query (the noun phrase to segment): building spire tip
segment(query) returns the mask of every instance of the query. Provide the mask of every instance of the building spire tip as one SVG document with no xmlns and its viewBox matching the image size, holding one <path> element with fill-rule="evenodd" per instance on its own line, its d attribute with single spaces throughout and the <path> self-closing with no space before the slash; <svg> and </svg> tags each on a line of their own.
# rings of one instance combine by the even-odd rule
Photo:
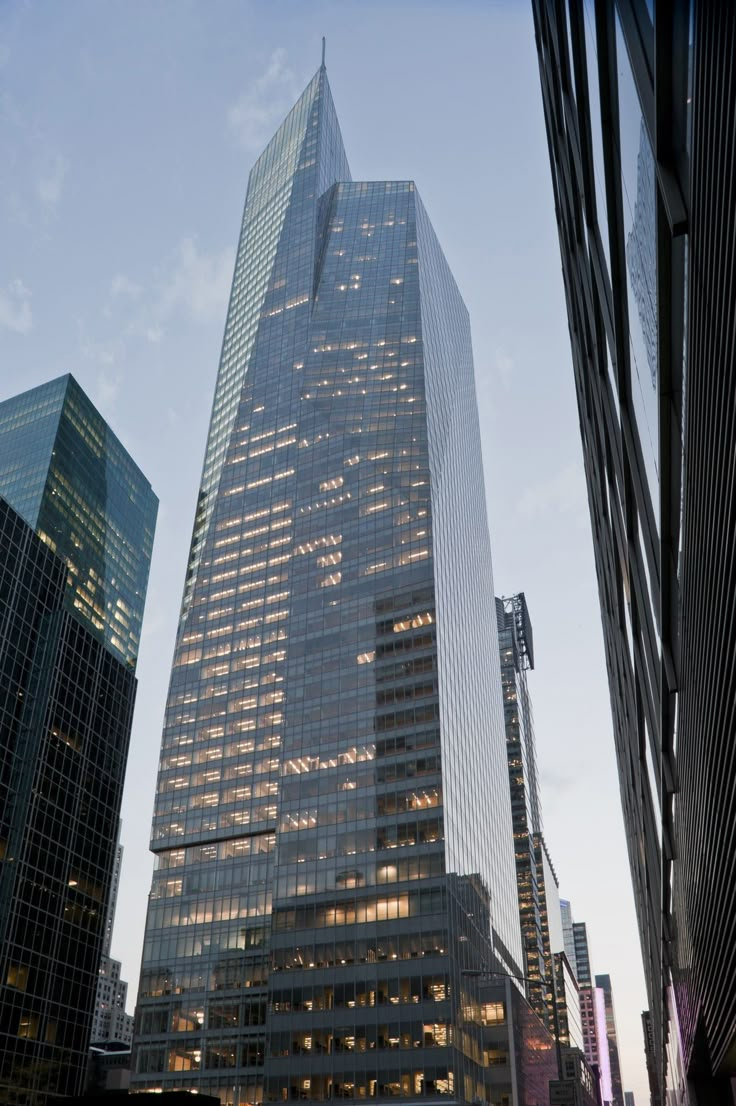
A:
<svg viewBox="0 0 736 1106">
<path fill-rule="evenodd" d="M 326 41 L 325 36 L 322 36 L 322 47 L 321 64 L 321 68 L 325 69 L 325 63 Z"/>
</svg>

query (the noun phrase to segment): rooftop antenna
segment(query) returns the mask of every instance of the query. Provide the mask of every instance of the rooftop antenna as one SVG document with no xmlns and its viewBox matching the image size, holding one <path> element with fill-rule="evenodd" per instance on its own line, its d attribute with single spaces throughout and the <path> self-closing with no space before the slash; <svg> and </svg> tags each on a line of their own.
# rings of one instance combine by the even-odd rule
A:
<svg viewBox="0 0 736 1106">
<path fill-rule="evenodd" d="M 324 36 L 322 36 L 322 51 L 321 64 L 321 68 L 325 68 L 325 58 L 326 44 L 326 40 Z"/>
</svg>

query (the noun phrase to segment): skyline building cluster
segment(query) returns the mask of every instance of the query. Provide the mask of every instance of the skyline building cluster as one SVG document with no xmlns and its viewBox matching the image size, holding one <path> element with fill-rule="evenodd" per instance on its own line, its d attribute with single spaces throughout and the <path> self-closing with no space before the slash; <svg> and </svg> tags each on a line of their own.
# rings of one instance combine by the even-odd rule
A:
<svg viewBox="0 0 736 1106">
<path fill-rule="evenodd" d="M 626 1106 L 611 977 L 595 973 L 588 930 L 561 892 L 544 826 L 529 673 L 535 664 L 532 622 L 524 593 L 495 598 L 468 313 L 413 181 L 352 181 L 322 56 L 323 63 L 256 162 L 249 178 L 195 516 L 165 714 L 151 836 L 154 859 L 134 1027 L 111 943 L 120 871 L 119 817 L 157 502 L 148 482 L 71 375 L 0 402 L 0 1098 L 17 1106 L 45 1106 L 49 1097 L 83 1092 L 92 1044 L 120 1050 L 108 1065 L 134 1091 L 197 1091 L 230 1106 L 299 1101 L 410 1099 L 504 1106 Z M 723 166 L 736 148 L 733 133 L 711 134 L 702 100 L 721 93 L 707 73 L 736 35 L 697 2 L 652 22 L 646 0 L 533 0 L 595 548 L 621 792 L 649 996 L 642 1022 L 653 1106 L 732 1106 L 734 1003 L 726 992 L 734 889 L 726 879 L 722 909 L 698 888 L 699 854 L 725 874 L 733 773 L 722 740 L 730 679 L 714 666 L 704 609 L 724 597 L 694 569 L 707 556 L 723 567 L 732 535 L 709 525 L 700 500 L 706 485 L 728 518 L 727 432 L 716 438 L 715 461 L 697 450 L 722 408 L 709 382 L 708 298 L 687 276 L 714 259 L 707 219 L 722 215 L 705 162 L 711 144 Z M 715 256 L 717 321 L 724 343 L 732 331 L 723 257 Z M 713 691 L 704 738 L 714 775 L 703 780 L 697 743 L 706 672 Z"/>
</svg>

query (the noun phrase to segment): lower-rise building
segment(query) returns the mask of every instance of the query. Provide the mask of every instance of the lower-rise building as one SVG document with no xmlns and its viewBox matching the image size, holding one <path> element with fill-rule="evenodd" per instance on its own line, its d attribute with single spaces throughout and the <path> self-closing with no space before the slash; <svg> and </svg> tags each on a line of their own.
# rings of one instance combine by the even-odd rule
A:
<svg viewBox="0 0 736 1106">
<path fill-rule="evenodd" d="M 581 1048 L 567 1047 L 562 1050 L 560 1077 L 549 1084 L 549 1106 L 600 1106 L 599 1088 L 597 1075 L 588 1063 Z"/>
<path fill-rule="evenodd" d="M 122 866 L 123 846 L 118 844 L 106 915 L 103 948 L 99 971 L 91 1038 L 92 1045 L 109 1044 L 124 1045 L 131 1049 L 134 1018 L 126 1013 L 128 983 L 120 978 L 121 964 L 110 955 L 119 884 Z"/>
<path fill-rule="evenodd" d="M 108 956 L 103 956 L 100 965 L 91 1038 L 91 1044 L 114 1042 L 132 1046 L 134 1016 L 126 1014 L 127 992 L 128 983 L 120 979 L 121 963 Z"/>
<path fill-rule="evenodd" d="M 548 1106 L 550 1082 L 558 1076 L 558 1052 L 555 1039 L 510 979 L 494 979 L 490 977 L 481 981 L 479 993 L 483 1031 L 483 1050 L 486 1075 L 485 1102 L 490 1106 Z"/>
</svg>

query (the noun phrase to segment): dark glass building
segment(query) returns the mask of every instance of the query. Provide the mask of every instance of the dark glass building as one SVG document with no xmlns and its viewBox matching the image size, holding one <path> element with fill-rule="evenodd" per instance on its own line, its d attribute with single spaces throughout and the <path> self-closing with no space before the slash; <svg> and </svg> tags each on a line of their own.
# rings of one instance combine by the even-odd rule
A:
<svg viewBox="0 0 736 1106">
<path fill-rule="evenodd" d="M 114 869 L 120 804 L 136 686 L 134 670 L 157 505 L 151 489 L 72 377 L 66 377 L 0 404 L 0 1021 L 0 1096 L 7 1102 L 43 1103 L 49 1094 L 78 1095 L 83 1089 L 108 899 Z"/>
<path fill-rule="evenodd" d="M 152 840 L 156 861 L 145 935 L 131 1086 L 139 1089 L 198 1087 L 230 1103 L 397 1097 L 464 1102 L 485 1098 L 479 983 L 463 972 L 492 968 L 523 975 L 493 587 L 468 315 L 412 181 L 352 182 L 324 68 L 320 68 L 250 173 L 166 710 Z"/>
<path fill-rule="evenodd" d="M 518 903 L 522 937 L 527 996 L 532 1007 L 551 1034 L 555 1032 L 554 1000 L 551 988 L 553 955 L 564 949 L 564 933 L 557 881 L 543 836 L 540 792 L 537 765 L 532 704 L 526 675 L 534 666 L 533 632 L 525 595 L 520 593 L 505 599 L 496 598 L 496 606 L 509 780 L 515 853 Z"/>
<path fill-rule="evenodd" d="M 736 855 L 736 768 L 732 726 L 734 645 L 730 629 L 736 605 L 732 463 L 736 404 L 732 267 L 736 250 L 732 167 L 736 150 L 736 96 L 732 70 L 736 53 L 736 7 L 706 0 L 532 0 L 594 545 L 623 809 L 648 992 L 653 1056 L 660 1084 L 673 1103 L 731 1103 L 736 1064 Z"/>
<path fill-rule="evenodd" d="M 544 889 L 540 887 L 537 871 L 536 842 L 542 831 L 541 805 L 535 747 L 533 714 L 526 673 L 534 665 L 532 628 L 524 593 L 505 599 L 495 599 L 501 667 L 501 678 L 516 866 L 517 889 L 524 959 L 524 974 L 528 980 L 540 980 L 539 984 L 527 983 L 527 993 L 532 1007 L 552 1033 L 553 1028 L 547 990 L 544 981 L 548 977 L 545 940 L 542 922 Z"/>
<path fill-rule="evenodd" d="M 586 923 L 582 922 L 573 922 L 573 938 L 575 953 L 574 967 L 577 979 L 581 986 L 591 986 L 593 983 Z"/>
<path fill-rule="evenodd" d="M 147 480 L 72 376 L 68 375 L 0 403 L 0 494 L 68 566 L 70 587 L 65 594 L 65 604 L 109 651 L 132 669 L 137 657 L 158 502 Z"/>
</svg>

